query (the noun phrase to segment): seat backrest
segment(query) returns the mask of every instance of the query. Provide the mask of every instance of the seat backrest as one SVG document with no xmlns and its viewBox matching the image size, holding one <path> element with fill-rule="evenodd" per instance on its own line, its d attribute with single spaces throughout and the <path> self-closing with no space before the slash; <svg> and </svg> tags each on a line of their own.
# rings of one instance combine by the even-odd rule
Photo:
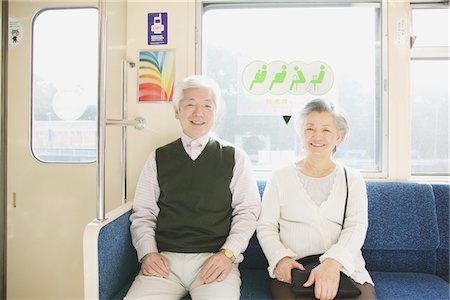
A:
<svg viewBox="0 0 450 300">
<path fill-rule="evenodd" d="M 434 196 L 431 185 L 426 184 L 399 182 L 367 182 L 369 227 L 363 249 L 363 254 L 369 271 L 417 272 L 435 274 L 436 270 L 436 250 L 439 245 L 439 237 Z"/>
<path fill-rule="evenodd" d="M 122 299 L 125 295 L 138 272 L 140 267 L 137 258 L 136 251 L 131 242 L 130 227 L 130 223 L 129 218 L 132 210 L 130 210 L 108 224 L 100 230 L 98 240 L 98 254 L 99 276 L 99 299 Z"/>
<path fill-rule="evenodd" d="M 450 184 L 432 184 L 433 191 L 435 196 L 437 216 L 439 232 L 440 241 L 439 246 L 437 250 L 437 269 L 436 271 L 438 275 L 448 281 L 449 281 L 449 237 L 449 213 L 450 191 Z"/>
<path fill-rule="evenodd" d="M 240 269 L 267 269 L 268 265 L 267 261 L 256 236 L 256 231 L 252 237 L 246 250 L 243 254 L 244 256 L 244 260 L 239 266 Z M 266 183 L 266 181 L 258 181 L 258 187 L 261 198 L 263 194 Z"/>
</svg>

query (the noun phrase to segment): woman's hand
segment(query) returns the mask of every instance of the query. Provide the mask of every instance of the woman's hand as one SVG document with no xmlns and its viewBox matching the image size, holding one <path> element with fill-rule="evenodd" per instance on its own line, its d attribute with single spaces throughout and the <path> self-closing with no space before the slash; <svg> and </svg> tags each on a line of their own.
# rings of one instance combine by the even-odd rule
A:
<svg viewBox="0 0 450 300">
<path fill-rule="evenodd" d="M 315 283 L 314 294 L 316 299 L 325 300 L 333 299 L 336 297 L 338 290 L 340 278 L 340 271 L 342 266 L 336 259 L 328 258 L 312 270 L 310 276 L 303 286 L 308 287 Z"/>
<path fill-rule="evenodd" d="M 292 258 L 290 257 L 285 257 L 278 261 L 278 262 L 275 269 L 274 270 L 274 274 L 277 280 L 281 282 L 290 283 L 292 282 L 291 271 L 292 269 L 296 268 L 300 270 L 305 270 L 303 266 Z"/>
</svg>

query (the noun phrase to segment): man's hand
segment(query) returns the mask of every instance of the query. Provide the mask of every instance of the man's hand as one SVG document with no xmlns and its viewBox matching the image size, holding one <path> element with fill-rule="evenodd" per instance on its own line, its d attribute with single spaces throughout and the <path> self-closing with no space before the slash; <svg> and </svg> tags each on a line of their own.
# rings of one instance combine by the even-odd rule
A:
<svg viewBox="0 0 450 300">
<path fill-rule="evenodd" d="M 168 278 L 170 268 L 169 263 L 166 257 L 161 254 L 157 252 L 153 252 L 145 255 L 142 261 L 141 270 L 143 275 L 148 276 L 155 276 L 159 277 Z"/>
<path fill-rule="evenodd" d="M 224 280 L 228 275 L 231 271 L 232 267 L 232 261 L 227 257 L 226 257 L 224 253 L 218 252 L 209 257 L 205 262 L 202 269 L 200 276 L 200 283 L 205 284 L 211 283 L 215 281 L 219 282 Z"/>
</svg>

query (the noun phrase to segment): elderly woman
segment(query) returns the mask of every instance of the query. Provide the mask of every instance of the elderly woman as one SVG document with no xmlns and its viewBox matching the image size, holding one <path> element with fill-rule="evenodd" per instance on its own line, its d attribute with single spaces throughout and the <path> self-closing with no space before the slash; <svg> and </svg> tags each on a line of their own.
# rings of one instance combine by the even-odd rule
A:
<svg viewBox="0 0 450 300">
<path fill-rule="evenodd" d="M 273 173 L 266 186 L 263 198 L 262 209 L 257 228 L 257 236 L 269 264 L 268 271 L 272 280 L 271 287 L 273 299 L 303 299 L 291 291 L 292 269 L 304 270 L 304 266 L 295 260 L 312 255 L 320 254 L 318 266 L 314 268 L 304 286 L 309 287 L 314 284 L 314 296 L 318 299 L 334 299 L 337 295 L 341 272 L 349 276 L 357 285 L 362 293 L 357 299 L 376 299 L 372 280 L 366 268 L 361 249 L 365 239 L 368 223 L 368 213 L 367 194 L 364 180 L 359 172 L 334 161 L 333 156 L 337 146 L 343 141 L 348 131 L 348 124 L 345 114 L 329 103 L 319 98 L 308 103 L 300 113 L 298 126 L 307 156 L 293 164 L 278 170 Z"/>
</svg>

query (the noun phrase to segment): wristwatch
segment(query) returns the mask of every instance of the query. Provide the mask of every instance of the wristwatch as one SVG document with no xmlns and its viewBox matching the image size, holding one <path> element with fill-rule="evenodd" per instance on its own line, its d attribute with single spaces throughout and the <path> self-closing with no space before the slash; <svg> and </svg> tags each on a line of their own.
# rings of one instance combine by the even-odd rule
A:
<svg viewBox="0 0 450 300">
<path fill-rule="evenodd" d="M 232 251 L 228 249 L 224 248 L 221 248 L 219 252 L 223 253 L 223 254 L 233 262 L 235 261 L 235 257 Z"/>
</svg>

